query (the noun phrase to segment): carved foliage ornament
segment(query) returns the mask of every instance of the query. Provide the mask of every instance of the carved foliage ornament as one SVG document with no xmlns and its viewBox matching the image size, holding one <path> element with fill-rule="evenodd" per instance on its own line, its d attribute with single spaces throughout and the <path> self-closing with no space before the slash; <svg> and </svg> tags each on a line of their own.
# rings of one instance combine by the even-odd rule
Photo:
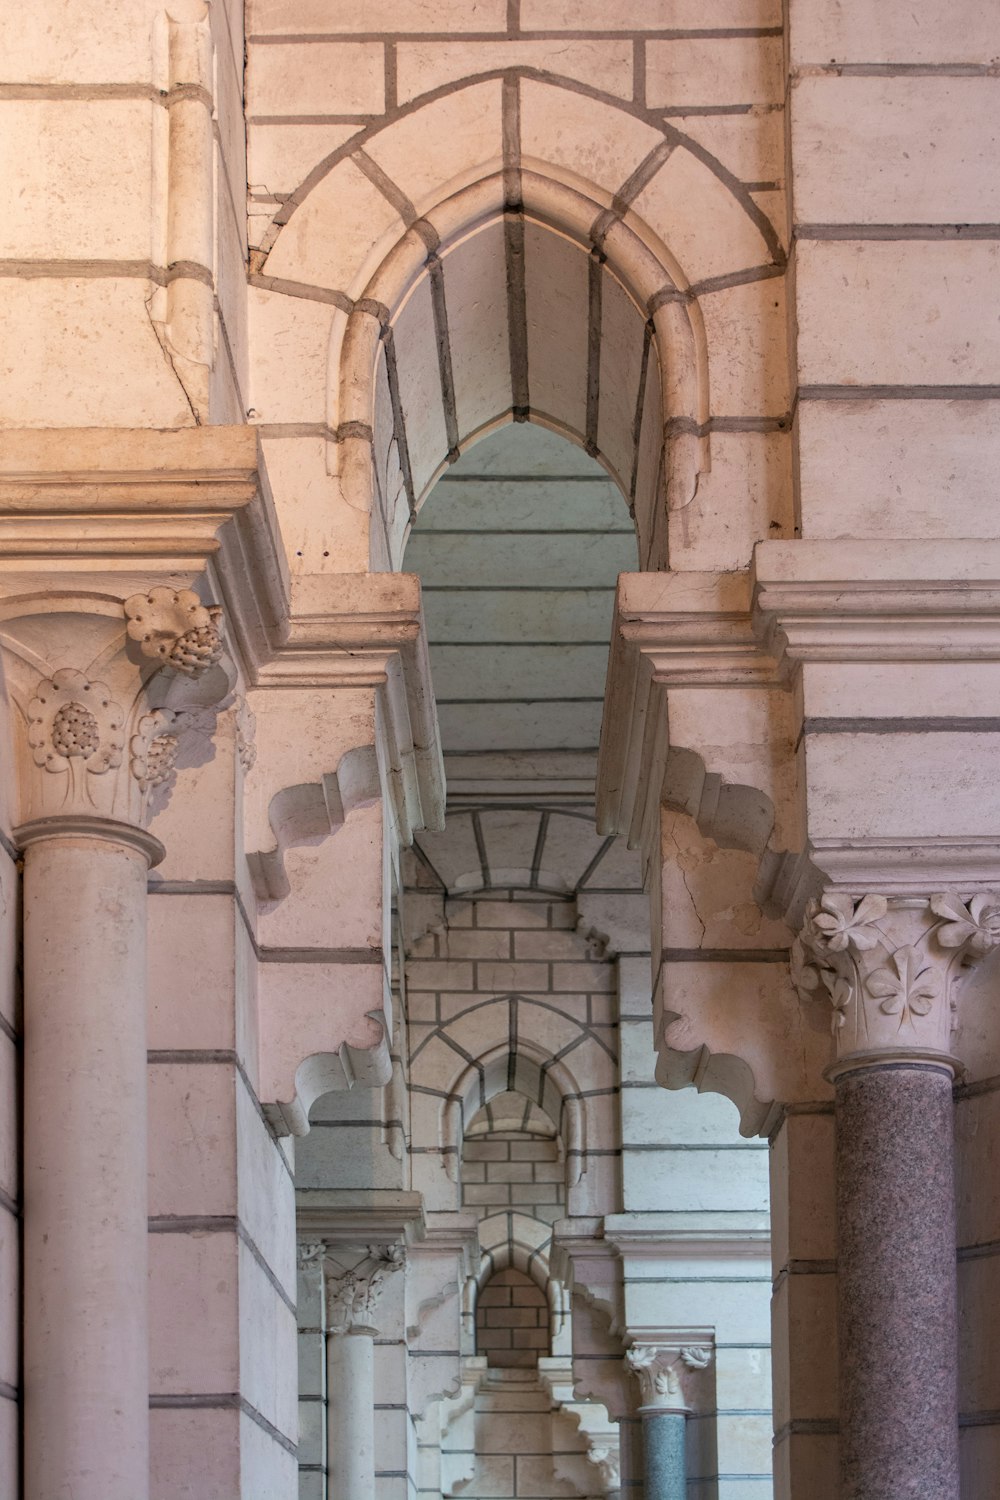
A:
<svg viewBox="0 0 1000 1500">
<path fill-rule="evenodd" d="M 684 1386 L 688 1373 L 705 1369 L 711 1364 L 712 1350 L 709 1345 L 683 1345 L 639 1344 L 628 1349 L 625 1356 L 628 1367 L 639 1379 L 643 1406 L 679 1410 L 687 1409 Z"/>
<path fill-rule="evenodd" d="M 73 668 L 56 670 L 51 678 L 41 682 L 27 709 L 28 741 L 35 764 L 52 773 L 70 772 L 73 777 L 79 769 L 95 774 L 102 774 L 121 765 L 125 739 L 125 715 L 120 705 L 112 700 L 111 689 L 103 683 L 89 681 L 83 673 Z"/>
<path fill-rule="evenodd" d="M 177 672 L 195 678 L 201 676 L 221 659 L 223 648 L 220 627 L 222 612 L 219 606 L 205 606 L 193 591 L 185 589 L 177 591 L 165 586 L 156 586 L 147 595 L 137 594 L 124 601 L 128 638 L 137 642 L 142 655 L 162 666 L 168 666 Z"/>
<path fill-rule="evenodd" d="M 802 1000 L 827 999 L 832 1007 L 832 1028 L 839 1056 L 911 1047 L 947 1053 L 954 1017 L 957 984 L 973 964 L 1000 945 L 1000 895 L 979 894 L 966 903 L 953 893 L 940 893 L 926 900 L 866 895 L 859 902 L 842 892 L 828 892 L 808 905 L 804 927 L 791 952 L 791 978 Z"/>
<path fill-rule="evenodd" d="M 326 1275 L 327 1329 L 333 1333 L 347 1333 L 353 1331 L 374 1333 L 376 1313 L 389 1275 L 405 1267 L 405 1253 L 401 1245 L 375 1245 L 367 1247 L 367 1255 L 359 1264 L 346 1271 L 327 1261 Z"/>
<path fill-rule="evenodd" d="M 198 716 L 185 711 L 161 708 L 150 710 L 141 684 L 136 683 L 134 670 L 121 656 L 110 663 L 102 656 L 115 688 L 74 667 L 62 667 L 36 685 L 26 709 L 27 742 L 34 764 L 53 776 L 63 776 L 65 789 L 59 811 L 75 804 L 88 807 L 114 804 L 120 793 L 117 786 L 92 791 L 89 776 L 102 776 L 121 767 L 128 744 L 127 770 L 143 798 L 153 789 L 167 783 L 174 773 L 180 732 L 197 725 Z M 221 658 L 220 608 L 203 605 L 194 592 L 161 586 L 125 601 L 126 635 L 137 642 L 143 656 L 189 678 L 198 678 Z M 239 751 L 244 764 L 251 763 L 253 718 L 243 703 L 238 722 Z"/>
</svg>

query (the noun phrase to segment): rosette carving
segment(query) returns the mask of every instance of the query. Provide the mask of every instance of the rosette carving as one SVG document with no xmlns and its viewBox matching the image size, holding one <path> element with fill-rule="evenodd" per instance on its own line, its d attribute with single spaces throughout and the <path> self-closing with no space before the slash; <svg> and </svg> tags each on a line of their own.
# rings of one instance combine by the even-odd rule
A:
<svg viewBox="0 0 1000 1500">
<path fill-rule="evenodd" d="M 142 655 L 181 674 L 196 678 L 201 676 L 222 658 L 223 649 L 220 627 L 222 612 L 219 606 L 206 606 L 192 590 L 184 589 L 178 591 L 165 586 L 156 586 L 147 594 L 132 595 L 124 604 L 128 638 L 138 643 Z"/>
<path fill-rule="evenodd" d="M 121 765 L 125 739 L 124 726 L 125 716 L 120 705 L 113 701 L 111 689 L 103 682 L 93 682 L 75 668 L 62 668 L 39 684 L 35 695 L 27 707 L 27 738 L 35 764 L 52 773 L 70 772 L 73 777 L 78 767 L 97 776 Z"/>
<path fill-rule="evenodd" d="M 807 907 L 805 924 L 791 951 L 791 978 L 803 1002 L 827 999 L 832 1010 L 831 1023 L 838 1058 L 917 1051 L 948 1055 L 959 983 L 970 967 L 1000 945 L 1000 896 L 980 894 L 967 903 L 953 893 L 936 894 L 927 899 L 891 898 L 872 893 L 859 900 L 840 892 L 827 892 Z"/>
</svg>

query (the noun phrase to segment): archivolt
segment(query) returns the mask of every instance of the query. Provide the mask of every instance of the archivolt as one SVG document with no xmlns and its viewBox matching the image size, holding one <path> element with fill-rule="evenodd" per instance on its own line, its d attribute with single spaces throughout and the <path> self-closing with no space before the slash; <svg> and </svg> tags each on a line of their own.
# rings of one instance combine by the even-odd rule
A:
<svg viewBox="0 0 1000 1500">
<path fill-rule="evenodd" d="M 666 510 L 687 505 L 709 463 L 709 359 L 698 293 L 775 275 L 783 265 L 775 231 L 748 193 L 709 153 L 671 126 L 584 86 L 520 69 L 485 76 L 427 95 L 379 130 L 361 133 L 321 163 L 282 209 L 260 282 L 272 289 L 335 303 L 327 431 L 333 438 L 333 463 L 347 504 L 372 514 L 372 566 L 398 568 L 408 527 L 441 468 L 477 437 L 506 420 L 538 420 L 580 443 L 607 467 L 634 510 L 643 568 L 663 567 L 667 557 Z M 595 151 L 592 143 L 614 140 L 615 150 Z"/>
</svg>

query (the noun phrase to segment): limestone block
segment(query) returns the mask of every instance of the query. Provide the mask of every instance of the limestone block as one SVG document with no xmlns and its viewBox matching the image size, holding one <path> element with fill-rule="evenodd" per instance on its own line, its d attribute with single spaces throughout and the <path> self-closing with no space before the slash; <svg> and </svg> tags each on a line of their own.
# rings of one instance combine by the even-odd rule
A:
<svg viewBox="0 0 1000 1500">
<path fill-rule="evenodd" d="M 629 1144 L 658 1144 L 679 1147 L 685 1146 L 736 1145 L 745 1148 L 739 1136 L 739 1121 L 733 1104 L 720 1095 L 700 1094 L 692 1087 L 667 1092 L 658 1087 L 628 1089 L 622 1099 L 622 1134 Z M 744 1170 L 751 1171 L 756 1163 L 743 1156 Z M 648 1060 L 648 1069 L 652 1071 L 652 1056 Z"/>
<path fill-rule="evenodd" d="M 873 63 L 900 64 L 986 63 L 996 56 L 995 20 L 987 8 L 975 5 L 963 6 L 961 26 L 954 25 L 954 16 L 933 7 L 912 8 L 905 0 L 887 0 L 874 11 L 864 0 L 843 0 L 834 8 L 820 0 L 795 0 L 790 9 L 790 35 L 792 64 Z"/>
<path fill-rule="evenodd" d="M 761 105 L 781 103 L 784 89 L 781 38 L 740 36 L 722 39 L 691 37 L 666 41 L 654 40 L 647 43 L 646 99 L 650 108 L 665 107 L 677 109 L 687 104 L 712 105 Z"/>
<path fill-rule="evenodd" d="M 1000 1198 L 994 1186 L 997 1180 L 996 1165 L 1000 1144 L 997 1122 L 1000 1118 L 1000 1092 L 990 1091 L 959 1098 L 956 1107 L 956 1202 L 958 1221 L 958 1242 L 960 1247 L 987 1244 L 1000 1238 Z"/>
<path fill-rule="evenodd" d="M 348 1087 L 354 1081 L 366 1086 L 383 1085 L 392 1071 L 386 1042 L 384 974 L 380 962 L 334 962 L 280 962 L 263 965 L 259 978 L 260 1097 L 284 1132 L 305 1133 L 309 1108 L 318 1096 L 334 1087 Z"/>
<path fill-rule="evenodd" d="M 688 689 L 672 689 L 669 699 L 670 739 L 675 746 L 697 745 L 706 767 L 734 786 L 745 786 L 763 794 L 774 806 L 775 826 L 772 837 L 778 847 L 798 847 L 797 778 L 795 743 L 798 733 L 795 704 L 790 694 L 780 690 Z M 747 818 L 752 803 L 747 799 Z M 678 784 L 675 794 L 683 790 Z"/>
<path fill-rule="evenodd" d="M 213 1233 L 156 1233 L 149 1237 L 151 1394 L 194 1394 L 210 1391 L 238 1391 L 240 1371 L 238 1280 L 238 1242 L 235 1231 L 225 1228 Z"/>
<path fill-rule="evenodd" d="M 799 1273 L 785 1277 L 776 1288 L 773 1301 L 774 1425 L 778 1431 L 790 1420 L 813 1421 L 834 1418 L 838 1415 L 836 1292 L 836 1275 Z"/>
<path fill-rule="evenodd" d="M 503 224 L 494 222 L 483 227 L 470 242 L 459 242 L 442 259 L 456 404 L 456 415 L 460 439 L 484 427 L 511 405 L 506 267 Z M 432 523 L 444 506 L 446 487 L 442 487 L 434 492 L 434 503 L 422 524 Z M 479 87 L 491 90 L 491 83 Z"/>
<path fill-rule="evenodd" d="M 331 33 L 408 32 L 448 32 L 467 29 L 507 32 L 505 0 L 453 0 L 437 0 L 432 10 L 421 0 L 363 0 L 348 8 L 339 7 L 332 12 L 327 0 L 251 0 L 248 10 L 248 31 L 252 34 L 287 32 Z"/>
<path fill-rule="evenodd" d="M 781 416 L 789 412 L 789 395 L 785 288 L 783 279 L 777 277 L 703 294 L 698 300 L 704 319 L 709 351 L 710 396 L 713 415 Z"/>
<path fill-rule="evenodd" d="M 398 90 L 402 103 L 474 74 L 502 68 L 526 67 L 574 80 L 630 100 L 633 90 L 633 49 L 629 39 L 596 41 L 559 38 L 541 41 L 408 41 L 397 44 Z"/>
<path fill-rule="evenodd" d="M 601 280 L 601 345 L 599 367 L 599 401 L 597 443 L 604 457 L 628 489 L 635 448 L 633 434 L 641 371 L 646 318 L 616 278 L 604 268 Z"/>
<path fill-rule="evenodd" d="M 286 850 L 285 869 L 295 897 L 266 906 L 258 915 L 258 939 L 266 947 L 370 950 L 376 958 L 382 941 L 382 890 L 381 843 L 383 835 L 383 815 L 380 805 L 357 807 L 328 840 Z"/>
<path fill-rule="evenodd" d="M 683 1147 L 636 1150 L 625 1144 L 622 1151 L 622 1177 L 626 1203 L 633 1209 L 668 1202 L 672 1208 L 685 1211 L 766 1210 L 768 1203 L 766 1149 L 746 1146 L 692 1151 Z"/>
<path fill-rule="evenodd" d="M 210 1494 L 229 1497 L 240 1495 L 241 1475 L 240 1412 L 235 1408 L 209 1409 L 156 1409 L 150 1412 L 150 1500 L 176 1500 L 180 1497 L 195 1496 L 203 1486 Z M 291 1500 L 277 1489 L 280 1500 Z"/>
<path fill-rule="evenodd" d="M 302 183 L 310 171 L 358 131 L 359 126 L 352 124 L 281 124 L 259 120 L 247 123 L 248 177 L 251 191 L 285 197 Z"/>
<path fill-rule="evenodd" d="M 994 1425 L 972 1425 L 962 1427 L 959 1434 L 961 1483 L 963 1492 L 972 1495 L 987 1495 L 1000 1465 L 1000 1428 Z"/>
<path fill-rule="evenodd" d="M 149 1211 L 151 1215 L 233 1215 L 236 1211 L 236 1072 L 234 1064 L 197 1062 L 188 1063 L 154 1063 L 148 1070 L 148 1094 L 150 1117 Z"/>
<path fill-rule="evenodd" d="M 491 80 L 455 90 L 384 126 L 365 143 L 364 150 L 407 195 L 419 215 L 454 192 L 489 174 L 502 164 L 501 80 Z M 464 43 L 460 50 L 473 56 L 461 73 L 477 71 L 475 47 Z M 435 58 L 440 58 L 442 43 L 425 48 Z M 398 64 L 401 77 L 407 48 L 399 48 Z M 490 55 L 497 51 L 497 43 L 488 44 Z M 487 60 L 487 68 L 499 65 Z M 446 48 L 449 54 L 458 49 Z"/>
<path fill-rule="evenodd" d="M 993 695 L 1000 692 L 1000 664 L 984 661 L 966 664 L 959 672 L 950 662 L 908 662 L 904 670 L 892 662 L 803 663 L 802 698 L 804 717 L 808 720 L 859 718 L 877 722 L 882 719 L 914 719 L 913 731 L 917 734 L 926 717 L 988 718 Z"/>
<path fill-rule="evenodd" d="M 312 190 L 282 230 L 263 267 L 267 275 L 345 292 L 349 296 L 358 297 L 389 249 L 405 233 L 405 225 L 389 201 L 351 160 L 345 158 L 332 168 Z"/>
<path fill-rule="evenodd" d="M 992 509 L 981 501 L 990 492 L 1000 459 L 1000 427 L 997 403 L 989 401 L 912 401 L 811 401 L 800 404 L 798 416 L 803 536 L 881 537 L 891 533 L 908 537 L 993 537 L 996 530 Z"/>
<path fill-rule="evenodd" d="M 224 712 L 199 714 L 181 740 L 177 758 L 177 779 L 170 793 L 152 805 L 150 823 L 168 852 L 157 868 L 153 883 L 190 880 L 234 881 L 239 879 L 232 814 L 238 768 L 236 745 L 236 708 Z"/>
<path fill-rule="evenodd" d="M 621 0 L 614 10 L 614 25 L 623 30 L 697 29 L 706 25 L 706 12 L 698 0 L 660 0 L 655 5 L 646 0 Z M 609 12 L 602 0 L 521 0 L 521 25 L 526 29 L 606 30 L 609 24 Z M 712 9 L 712 26 L 742 28 L 782 24 L 779 0 L 724 0 Z"/>
<path fill-rule="evenodd" d="M 784 948 L 790 945 L 791 935 L 782 921 L 766 917 L 751 895 L 759 864 L 755 856 L 738 849 L 721 849 L 711 840 L 702 838 L 691 820 L 676 818 L 665 825 L 663 839 L 664 862 L 662 871 L 663 941 L 666 948 L 751 950 Z"/>
<path fill-rule="evenodd" d="M 296 115 L 369 115 L 381 113 L 385 103 L 384 48 L 376 42 L 286 42 L 264 45 L 250 42 L 247 69 L 247 113 L 252 117 Z"/>
<path fill-rule="evenodd" d="M 770 1399 L 771 1387 L 771 1349 L 739 1349 L 716 1344 L 715 1377 L 716 1400 L 720 1409 L 731 1410 L 760 1407 L 763 1392 Z"/>
<path fill-rule="evenodd" d="M 809 829 L 813 838 L 895 837 L 950 837 L 983 833 L 982 815 L 1000 771 L 1000 747 L 993 744 L 993 736 L 957 733 L 925 734 L 917 733 L 886 736 L 839 734 L 810 735 L 806 751 Z M 866 769 L 864 797 L 859 796 L 856 773 L 861 756 Z M 962 767 L 961 776 L 943 774 L 942 768 Z"/>
<path fill-rule="evenodd" d="M 149 83 L 152 71 L 152 34 L 154 18 L 163 12 L 160 0 L 138 0 L 137 4 L 124 9 L 116 0 L 84 0 L 73 8 L 72 22 L 60 0 L 46 0 L 29 7 L 5 7 L 0 19 L 0 53 L 4 58 L 5 78 L 29 84 L 66 84 Z"/>
<path fill-rule="evenodd" d="M 578 432 L 586 431 L 588 326 L 578 310 L 588 304 L 589 260 L 582 248 L 530 222 L 525 225 L 525 288 L 528 346 L 528 374 L 531 403 Z"/>
<path fill-rule="evenodd" d="M 670 1280 L 666 1283 L 638 1278 L 626 1282 L 626 1311 L 629 1325 L 648 1327 L 692 1327 L 715 1326 L 719 1339 L 732 1343 L 756 1343 L 767 1345 L 770 1341 L 770 1276 L 760 1274 L 760 1268 L 744 1261 L 730 1266 L 731 1281 L 720 1267 L 694 1264 L 688 1269 L 681 1263 L 671 1270 Z"/>
<path fill-rule="evenodd" d="M 0 107 L 0 173 L 8 189 L 8 206 L 0 233 L 0 257 L 17 259 L 84 260 L 89 258 L 146 261 L 150 258 L 150 185 L 153 107 L 146 100 L 23 100 L 5 100 Z"/>
<path fill-rule="evenodd" d="M 19 1136 L 18 1117 L 18 1063 L 17 1048 L 13 1039 L 5 1031 L 0 1033 L 0 1191 L 10 1203 L 16 1203 L 19 1195 L 18 1170 Z"/>
<path fill-rule="evenodd" d="M 422 496 L 446 461 L 449 445 L 446 429 L 438 357 L 437 339 L 430 280 L 423 275 L 393 320 L 398 380 L 415 496 Z"/>
<path fill-rule="evenodd" d="M 196 425 L 186 395 L 158 341 L 147 308 L 154 287 L 145 279 L 49 277 L 38 279 L 5 279 L 0 294 L 0 426 L 35 427 L 51 425 L 53 412 L 59 413 L 60 425 L 87 427 L 109 426 L 174 428 Z M 72 367 L 74 380 L 66 382 L 64 370 Z"/>
<path fill-rule="evenodd" d="M 746 1471 L 766 1476 L 770 1474 L 772 1458 L 772 1426 L 770 1415 L 721 1413 L 716 1417 L 716 1439 L 719 1471 L 735 1473 Z M 731 1496 L 726 1498 L 720 1491 L 720 1500 L 731 1500 Z"/>
<path fill-rule="evenodd" d="M 774 1462 L 775 1494 L 783 1499 L 804 1492 L 814 1500 L 839 1500 L 839 1477 L 838 1438 L 832 1434 L 792 1433 L 782 1435 L 775 1443 Z"/>
<path fill-rule="evenodd" d="M 283 295 L 251 285 L 247 290 L 250 332 L 254 350 L 253 375 L 250 393 L 256 420 L 263 423 L 296 422 L 324 423 L 328 417 L 328 365 L 333 325 L 339 325 L 340 338 L 348 316 L 333 304 Z"/>
<path fill-rule="evenodd" d="M 571 185 L 592 185 L 605 192 L 608 203 L 643 159 L 663 140 L 660 131 L 618 110 L 577 93 L 526 79 L 520 85 L 521 152 L 524 164 L 545 163 Z"/>
<path fill-rule="evenodd" d="M 744 963 L 721 961 L 692 963 L 672 961 L 664 965 L 661 1007 L 667 1023 L 661 1037 L 669 1051 L 662 1051 L 657 1076 L 675 1087 L 684 1066 L 677 1054 L 690 1054 L 707 1045 L 712 1055 L 705 1085 L 725 1094 L 740 1106 L 743 1131 L 759 1129 L 769 1100 L 790 1101 L 817 1097 L 817 1081 L 829 1059 L 829 1037 L 824 1031 L 814 1030 L 788 979 L 785 966 L 774 963 Z M 821 1098 L 829 1094 L 829 1085 L 823 1084 Z"/>
<path fill-rule="evenodd" d="M 963 1413 L 995 1412 L 1000 1398 L 1000 1376 L 993 1353 L 998 1335 L 997 1290 L 1000 1283 L 1000 1258 L 994 1255 L 960 1259 L 958 1275 L 959 1315 L 959 1410 Z"/>
<path fill-rule="evenodd" d="M 367 568 L 370 546 L 370 518 L 366 511 L 346 502 L 340 480 L 329 472 L 329 444 L 324 437 L 286 435 L 262 440 L 289 567 L 296 572 L 362 572 Z"/>
<path fill-rule="evenodd" d="M 796 220 L 804 224 L 861 223 L 963 224 L 996 222 L 1000 217 L 1000 185 L 992 168 L 1000 135 L 1000 85 L 995 78 L 949 77 L 840 78 L 827 75 L 800 78 L 791 95 Z"/>
<path fill-rule="evenodd" d="M 711 470 L 702 474 L 693 502 L 670 516 L 670 564 L 677 569 L 733 571 L 748 566 L 755 543 L 762 536 L 778 537 L 794 535 L 791 433 L 717 432 L 711 436 Z M 733 505 L 733 494 L 740 493 L 740 505 Z"/>
<path fill-rule="evenodd" d="M 714 156 L 724 168 L 745 183 L 782 182 L 785 174 L 784 141 L 784 111 L 776 106 L 758 106 L 746 113 L 710 115 L 689 114 L 672 118 L 671 124 Z"/>
<path fill-rule="evenodd" d="M 295 1210 L 292 1178 L 282 1154 L 242 1079 L 238 1077 L 235 1087 L 235 1121 L 237 1160 L 237 1209 L 240 1221 L 276 1280 L 294 1302 L 296 1294 L 296 1271 L 294 1241 Z"/>
<path fill-rule="evenodd" d="M 236 915 L 232 898 L 225 895 L 183 893 L 150 898 L 148 905 L 148 1043 L 150 1050 L 199 1049 L 232 1049 L 236 1044 Z"/>
<path fill-rule="evenodd" d="M 791 1259 L 802 1261 L 832 1260 L 836 1253 L 835 1235 L 834 1128 L 832 1113 L 788 1115 L 771 1143 L 771 1199 L 772 1251 L 775 1274 L 779 1274 Z"/>
<path fill-rule="evenodd" d="M 240 1345 L 240 1390 L 245 1399 L 279 1431 L 294 1442 L 298 1427 L 298 1393 L 295 1383 L 297 1360 L 297 1329 L 294 1307 L 281 1298 L 246 1244 L 241 1241 L 239 1247 Z"/>
<path fill-rule="evenodd" d="M 995 383 L 1000 375 L 1000 318 L 983 313 L 1000 267 L 1000 246 L 987 242 L 916 241 L 910 242 L 799 242 L 797 271 L 800 379 L 804 384 L 895 385 Z"/>
<path fill-rule="evenodd" d="M 246 1412 L 240 1412 L 241 1483 L 240 1500 L 299 1500 L 297 1459 L 294 1450 L 284 1445 Z M 291 1441 L 294 1442 L 294 1428 Z"/>
<path fill-rule="evenodd" d="M 697 284 L 705 280 L 769 263 L 772 257 L 760 228 L 730 188 L 701 160 L 684 147 L 677 146 L 646 187 L 634 199 L 626 222 L 636 221 L 649 226 L 658 241 L 679 264 L 688 284 Z"/>
<path fill-rule="evenodd" d="M 4 1208 L 0 1208 L 0 1380 L 9 1387 L 17 1389 L 20 1383 L 20 1328 L 21 1322 L 19 1284 L 19 1241 L 18 1220 Z"/>
</svg>

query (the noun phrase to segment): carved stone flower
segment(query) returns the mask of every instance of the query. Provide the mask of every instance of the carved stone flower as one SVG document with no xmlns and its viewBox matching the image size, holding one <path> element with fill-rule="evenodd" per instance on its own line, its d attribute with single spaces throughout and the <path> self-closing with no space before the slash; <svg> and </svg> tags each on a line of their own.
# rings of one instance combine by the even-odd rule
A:
<svg viewBox="0 0 1000 1500">
<path fill-rule="evenodd" d="M 101 774 L 120 765 L 124 746 L 124 715 L 120 706 L 112 701 L 110 688 L 100 682 L 91 682 L 75 668 L 63 668 L 39 685 L 36 695 L 28 705 L 28 741 L 36 764 L 53 773 L 67 771 L 75 762 L 94 774 Z"/>
<path fill-rule="evenodd" d="M 219 606 L 205 606 L 192 590 L 185 589 L 177 591 L 165 586 L 156 586 L 148 593 L 131 596 L 124 604 L 129 638 L 138 642 L 143 655 L 188 676 L 198 677 L 221 659 L 223 648 L 219 627 L 222 612 Z"/>
<path fill-rule="evenodd" d="M 815 999 L 821 982 L 819 969 L 811 962 L 801 939 L 796 938 L 791 946 L 789 963 L 791 981 L 802 1001 Z"/>
<path fill-rule="evenodd" d="M 818 908 L 812 912 L 813 944 L 817 950 L 837 953 L 846 951 L 850 945 L 855 951 L 871 950 L 883 939 L 879 930 L 869 925 L 884 916 L 887 910 L 887 901 L 885 897 L 873 894 L 866 895 L 856 906 L 851 896 L 835 892 L 827 892 L 822 897 Z"/>
<path fill-rule="evenodd" d="M 936 1000 L 941 996 L 942 976 L 932 967 L 921 968 L 921 957 L 913 946 L 903 946 L 892 955 L 892 967 L 883 967 L 873 972 L 868 978 L 868 989 L 875 998 L 880 1000 L 880 1010 L 886 1014 L 900 1014 L 902 1020 L 928 1014 Z"/>
<path fill-rule="evenodd" d="M 163 784 L 173 775 L 178 747 L 178 735 L 173 732 L 177 715 L 168 710 L 157 710 L 141 717 L 137 726 L 137 731 L 130 740 L 130 769 L 142 792 Z"/>
<path fill-rule="evenodd" d="M 846 1024 L 846 1011 L 854 997 L 854 989 L 852 983 L 846 976 L 823 970 L 821 976 L 828 992 L 830 1002 L 833 1009 L 831 1028 L 834 1034 Z"/>
<path fill-rule="evenodd" d="M 942 893 L 932 897 L 930 903 L 932 911 L 944 921 L 937 931 L 938 940 L 945 948 L 958 948 L 967 945 L 970 952 L 980 956 L 1000 945 L 1000 895 L 982 894 L 973 897 L 967 906 L 954 894 Z"/>
</svg>

